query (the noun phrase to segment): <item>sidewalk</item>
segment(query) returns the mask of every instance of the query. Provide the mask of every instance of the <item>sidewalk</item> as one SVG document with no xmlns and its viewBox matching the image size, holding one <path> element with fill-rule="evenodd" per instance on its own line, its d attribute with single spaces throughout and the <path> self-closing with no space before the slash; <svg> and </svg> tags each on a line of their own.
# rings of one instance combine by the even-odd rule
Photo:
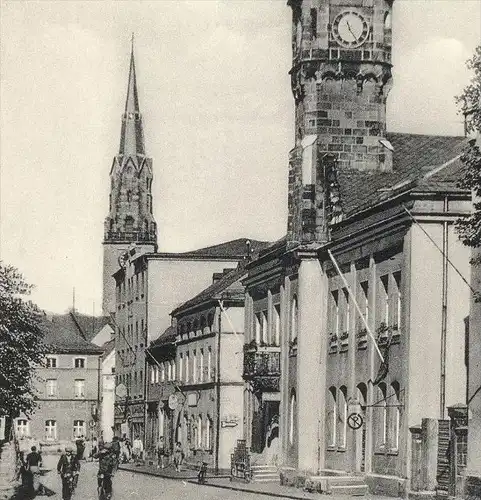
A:
<svg viewBox="0 0 481 500">
<path fill-rule="evenodd" d="M 218 477 L 208 474 L 206 484 L 198 486 L 211 487 L 253 493 L 258 495 L 297 500 L 320 500 L 326 496 L 319 493 L 313 493 L 305 492 L 295 487 L 283 486 L 278 483 L 246 483 L 235 481 L 230 481 L 230 476 L 222 476 Z M 118 469 L 133 472 L 160 477 L 169 479 L 186 481 L 193 484 L 197 484 L 197 471 L 194 469 L 185 469 L 178 472 L 171 466 L 164 469 L 158 469 L 153 465 L 149 465 L 121 464 Z M 393 500 L 393 498 L 367 494 L 363 497 L 358 497 L 368 500 Z M 356 497 L 350 495 L 328 495 L 337 500 L 351 500 Z"/>
</svg>

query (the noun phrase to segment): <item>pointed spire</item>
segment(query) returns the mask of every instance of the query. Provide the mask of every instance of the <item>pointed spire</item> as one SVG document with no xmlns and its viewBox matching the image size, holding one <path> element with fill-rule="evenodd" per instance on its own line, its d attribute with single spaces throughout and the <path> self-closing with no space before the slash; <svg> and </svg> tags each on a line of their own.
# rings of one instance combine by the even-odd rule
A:
<svg viewBox="0 0 481 500">
<path fill-rule="evenodd" d="M 119 154 L 131 156 L 145 154 L 142 121 L 139 107 L 134 58 L 134 35 L 132 32 L 130 66 L 128 83 L 125 110 L 122 120 L 122 125 L 120 147 Z"/>
</svg>

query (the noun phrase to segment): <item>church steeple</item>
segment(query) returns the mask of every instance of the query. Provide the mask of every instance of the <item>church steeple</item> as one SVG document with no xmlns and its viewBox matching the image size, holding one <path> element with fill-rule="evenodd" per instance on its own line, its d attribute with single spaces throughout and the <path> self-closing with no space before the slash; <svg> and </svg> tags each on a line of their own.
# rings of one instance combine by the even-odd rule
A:
<svg viewBox="0 0 481 500">
<path fill-rule="evenodd" d="M 132 40 L 130 63 L 125 109 L 122 118 L 122 125 L 119 151 L 113 160 L 110 172 L 110 184 L 109 211 L 104 224 L 104 258 L 103 309 L 104 313 L 112 312 L 115 307 L 115 283 L 112 276 L 118 269 L 119 265 L 118 258 L 133 244 L 143 251 L 154 253 L 157 249 L 157 228 L 153 213 L 152 186 L 153 178 L 152 159 L 146 156 L 144 142 L 142 118 L 140 112 L 135 67 L 133 44 Z"/>
<path fill-rule="evenodd" d="M 133 35 L 132 42 L 129 74 L 125 107 L 125 111 L 122 117 L 122 124 L 119 155 L 145 155 L 145 150 L 143 132 L 142 118 L 140 113 L 135 68 Z"/>
</svg>

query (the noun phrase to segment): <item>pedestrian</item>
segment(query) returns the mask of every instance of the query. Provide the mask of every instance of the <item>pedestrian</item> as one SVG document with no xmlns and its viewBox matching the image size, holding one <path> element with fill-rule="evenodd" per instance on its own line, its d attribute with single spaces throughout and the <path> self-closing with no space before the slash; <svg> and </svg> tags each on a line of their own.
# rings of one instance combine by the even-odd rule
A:
<svg viewBox="0 0 481 500">
<path fill-rule="evenodd" d="M 40 475 L 40 467 L 42 464 L 42 459 L 41 455 L 37 450 L 36 446 L 32 446 L 31 451 L 27 456 L 25 462 L 25 470 L 29 472 L 30 478 L 30 487 L 35 495 L 40 489 L 40 483 L 39 479 Z"/>
<path fill-rule="evenodd" d="M 73 454 L 73 447 L 68 445 L 65 449 L 65 453 L 61 455 L 57 465 L 57 471 L 60 475 L 62 479 L 62 500 L 70 500 L 72 495 L 75 474 L 78 474 L 80 467 L 77 456 Z"/>
<path fill-rule="evenodd" d="M 98 452 L 98 447 L 97 438 L 94 436 L 92 439 L 92 461 L 94 457 Z"/>
<path fill-rule="evenodd" d="M 174 462 L 175 470 L 180 473 L 180 467 L 182 463 L 183 458 L 183 454 L 182 447 L 180 442 L 177 442 L 175 446 L 174 453 Z"/>
<path fill-rule="evenodd" d="M 161 468 L 164 469 L 165 467 L 165 446 L 164 437 L 160 435 L 157 445 L 157 468 Z"/>
<path fill-rule="evenodd" d="M 102 487 L 107 498 L 110 499 L 112 495 L 112 478 L 114 474 L 114 460 L 113 453 L 111 447 L 111 443 L 105 443 L 95 457 L 98 458 L 99 463 L 99 467 L 97 476 L 98 484 L 98 492 L 100 498 L 100 494 Z"/>
<path fill-rule="evenodd" d="M 84 443 L 85 445 L 84 456 L 86 460 L 86 461 L 90 461 L 92 454 L 92 446 L 91 441 L 87 436 Z"/>
<path fill-rule="evenodd" d="M 136 436 L 133 442 L 133 450 L 132 452 L 135 460 L 138 462 L 143 459 L 143 444 L 139 437 L 140 436 Z"/>
<path fill-rule="evenodd" d="M 114 436 L 113 439 L 111 446 L 112 452 L 114 459 L 114 473 L 117 471 L 119 463 L 121 451 L 121 448 L 118 436 Z"/>
<path fill-rule="evenodd" d="M 75 442 L 76 446 L 77 456 L 78 461 L 83 460 L 84 456 L 85 446 L 83 436 L 82 434 Z"/>
</svg>

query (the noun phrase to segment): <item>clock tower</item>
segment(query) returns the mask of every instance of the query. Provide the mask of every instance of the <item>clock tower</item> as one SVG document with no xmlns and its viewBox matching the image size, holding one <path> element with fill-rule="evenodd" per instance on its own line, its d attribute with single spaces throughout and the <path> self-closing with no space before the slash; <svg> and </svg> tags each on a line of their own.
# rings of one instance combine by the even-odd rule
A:
<svg viewBox="0 0 481 500">
<path fill-rule="evenodd" d="M 379 172 L 392 170 L 392 148 L 386 138 L 386 101 L 392 84 L 391 63 L 392 32 L 391 25 L 393 0 L 289 0 L 288 4 L 292 9 L 292 56 L 291 83 L 295 106 L 295 148 L 290 152 L 289 169 L 289 194 L 288 237 L 291 245 L 327 241 L 329 224 L 342 219 L 342 207 L 339 202 L 337 178 L 340 172 Z"/>
<path fill-rule="evenodd" d="M 125 108 L 122 118 L 119 152 L 113 160 L 110 172 L 110 184 L 109 211 L 104 223 L 103 258 L 103 298 L 102 307 L 104 315 L 115 311 L 115 281 L 112 276 L 118 269 L 121 264 L 120 259 L 133 243 L 142 251 L 153 252 L 157 251 L 157 229 L 152 210 L 152 183 L 153 179 L 152 160 L 146 155 L 145 150 L 142 117 L 140 113 L 132 41 L 129 75 Z"/>
</svg>

